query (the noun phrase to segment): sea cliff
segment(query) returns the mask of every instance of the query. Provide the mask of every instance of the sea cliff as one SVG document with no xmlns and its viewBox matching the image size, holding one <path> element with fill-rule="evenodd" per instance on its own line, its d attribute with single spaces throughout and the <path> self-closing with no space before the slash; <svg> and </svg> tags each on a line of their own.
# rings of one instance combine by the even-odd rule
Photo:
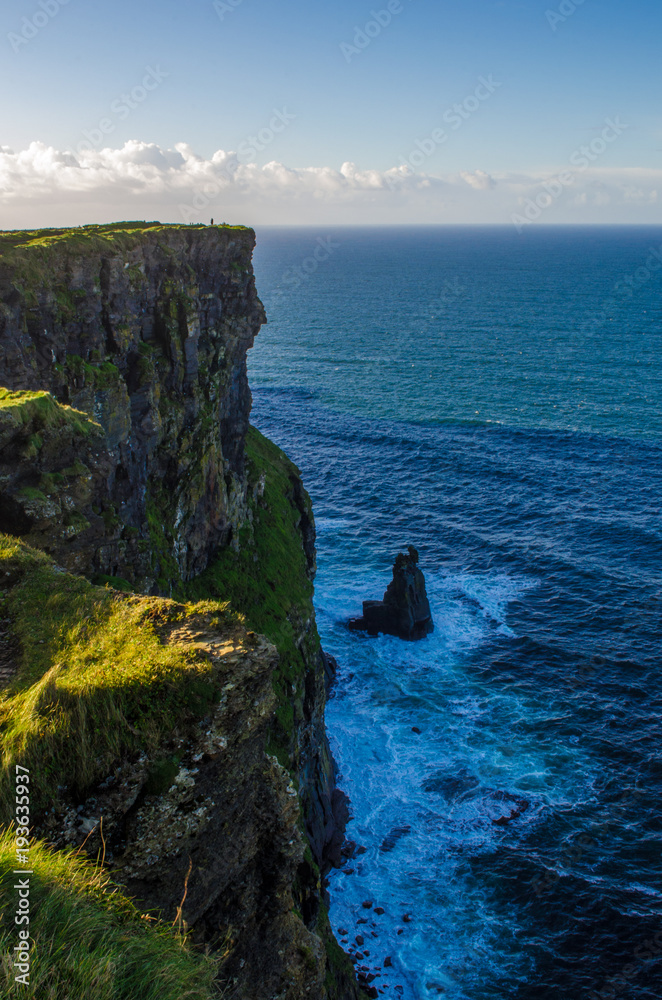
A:
<svg viewBox="0 0 662 1000">
<path fill-rule="evenodd" d="M 244 228 L 127 224 L 0 235 L 0 591 L 0 740 L 3 752 L 3 824 L 13 820 L 10 794 L 14 764 L 30 768 L 34 850 L 43 854 L 39 887 L 46 902 L 87 877 L 88 903 L 109 927 L 118 917 L 98 888 L 99 868 L 54 875 L 57 866 L 99 860 L 124 899 L 133 898 L 135 934 L 163 940 L 162 925 L 176 923 L 172 952 L 191 964 L 182 973 L 194 996 L 212 996 L 210 976 L 229 996 L 250 1000 L 360 997 L 350 962 L 332 937 L 324 901 L 323 876 L 339 858 L 348 805 L 338 789 L 324 726 L 325 698 L 334 666 L 320 648 L 314 616 L 315 533 L 312 509 L 297 469 L 279 449 L 249 426 L 250 404 L 245 355 L 265 318 L 250 264 L 255 234 Z M 34 974 L 62 978 L 61 996 L 72 986 L 73 967 L 45 962 L 46 949 L 75 954 L 74 932 L 48 921 L 45 902 L 34 916 Z M 157 976 L 132 984 L 132 997 L 170 996 Z M 11 941 L 11 927 L 3 917 L 3 948 Z"/>
</svg>

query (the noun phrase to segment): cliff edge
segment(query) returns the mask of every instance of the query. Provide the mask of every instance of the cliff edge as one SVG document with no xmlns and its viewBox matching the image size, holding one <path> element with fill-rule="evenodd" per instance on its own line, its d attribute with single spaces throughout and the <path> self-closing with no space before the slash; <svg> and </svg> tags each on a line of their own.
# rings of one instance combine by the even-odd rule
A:
<svg viewBox="0 0 662 1000">
<path fill-rule="evenodd" d="M 325 683 L 332 667 L 320 648 L 312 603 L 315 556 L 314 514 L 297 469 L 281 451 L 251 427 L 245 355 L 265 317 L 255 289 L 251 260 L 255 234 L 245 228 L 122 224 L 71 230 L 0 234 L 0 513 L 0 740 L 3 752 L 3 824 L 12 822 L 9 791 L 15 763 L 30 768 L 33 834 L 57 851 L 45 867 L 71 864 L 68 847 L 104 861 L 104 869 L 134 902 L 136 934 L 148 933 L 141 912 L 180 929 L 173 953 L 186 950 L 186 976 L 199 978 L 196 996 L 205 997 L 211 968 L 224 996 L 260 1000 L 354 1000 L 361 996 L 348 958 L 333 939 L 324 902 L 323 877 L 339 855 L 347 806 L 339 790 L 324 728 Z M 43 905 L 35 916 L 35 953 L 74 949 Z M 60 880 L 41 878 L 46 899 L 83 877 L 63 871 Z M 158 978 L 132 986 L 132 995 L 150 997 Z M 47 975 L 71 984 L 74 972 L 52 965 Z M 90 906 L 99 906 L 99 892 L 91 890 Z M 101 907 L 102 922 L 117 916 Z"/>
</svg>

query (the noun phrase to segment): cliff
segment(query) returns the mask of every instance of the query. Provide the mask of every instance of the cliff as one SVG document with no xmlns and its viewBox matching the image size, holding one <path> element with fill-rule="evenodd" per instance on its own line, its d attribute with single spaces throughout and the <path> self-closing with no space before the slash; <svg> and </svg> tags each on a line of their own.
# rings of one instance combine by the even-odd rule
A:
<svg viewBox="0 0 662 1000">
<path fill-rule="evenodd" d="M 324 727 L 325 683 L 333 667 L 320 649 L 312 602 L 315 555 L 313 514 L 297 469 L 282 452 L 249 426 L 250 398 L 245 355 L 264 318 L 252 275 L 253 232 L 241 228 L 125 224 L 0 236 L 0 523 L 0 683 L 3 801 L 15 762 L 30 768 L 34 833 L 59 850 L 81 846 L 92 860 L 101 855 L 113 880 L 136 905 L 185 930 L 192 961 L 200 961 L 198 986 L 210 976 L 204 949 L 228 997 L 352 999 L 359 996 L 351 964 L 332 937 L 323 900 L 323 875 L 339 856 L 347 804 L 338 790 Z M 74 947 L 44 924 L 40 929 L 42 950 Z"/>
<path fill-rule="evenodd" d="M 203 570 L 216 549 L 233 541 L 246 516 L 244 441 L 249 422 L 250 396 L 246 373 L 246 353 L 266 316 L 255 291 L 251 260 L 255 237 L 251 230 L 224 227 L 138 226 L 122 225 L 28 234 L 20 242 L 15 233 L 0 237 L 0 385 L 12 390 L 47 391 L 57 401 L 87 414 L 104 430 L 104 441 L 82 449 L 78 476 L 58 468 L 59 441 L 39 443 L 40 429 L 32 429 L 33 455 L 12 470 L 12 452 L 5 450 L 1 515 L 5 524 L 47 551 L 69 570 L 123 578 L 143 592 L 164 593 Z"/>
</svg>

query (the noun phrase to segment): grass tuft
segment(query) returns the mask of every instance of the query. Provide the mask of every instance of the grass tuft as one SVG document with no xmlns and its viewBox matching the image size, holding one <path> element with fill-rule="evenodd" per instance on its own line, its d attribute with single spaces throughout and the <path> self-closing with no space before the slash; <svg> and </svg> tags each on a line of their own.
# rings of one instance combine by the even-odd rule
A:
<svg viewBox="0 0 662 1000">
<path fill-rule="evenodd" d="M 140 913 L 121 891 L 113 885 L 100 866 L 96 866 L 70 852 L 54 852 L 38 841 L 30 846 L 31 875 L 30 880 L 30 985 L 14 982 L 16 974 L 9 957 L 19 939 L 13 917 L 17 895 L 14 889 L 15 845 L 11 830 L 0 831 L 0 896 L 3 908 L 0 918 L 0 992 L 4 1000 L 148 1000 L 211 1000 L 222 995 L 215 981 L 219 964 L 211 957 L 192 951 L 183 935 Z"/>
<path fill-rule="evenodd" d="M 69 428 L 72 432 L 84 438 L 88 438 L 93 435 L 101 437 L 103 433 L 102 428 L 85 413 L 57 402 L 50 393 L 43 391 L 19 391 L 15 392 L 0 387 L 0 447 L 18 431 L 30 430 L 33 436 L 32 444 L 38 451 L 43 442 L 39 436 L 40 431 L 51 429 Z"/>
<path fill-rule="evenodd" d="M 119 760 L 142 751 L 149 754 L 187 723 L 205 716 L 219 697 L 217 670 L 208 660 L 183 646 L 165 644 L 158 633 L 186 620 L 194 624 L 203 615 L 206 624 L 223 631 L 235 629 L 242 619 L 222 603 L 209 601 L 197 605 L 181 604 L 165 599 L 126 595 L 57 570 L 50 558 L 10 536 L 0 535 L 0 618 L 8 620 L 18 647 L 18 671 L 0 695 L 0 748 L 3 754 L 0 775 L 0 821 L 9 822 L 11 776 L 16 762 L 31 769 L 32 810 L 37 814 L 52 802 L 56 785 L 65 783 L 73 796 L 81 796 Z"/>
<path fill-rule="evenodd" d="M 229 600 L 232 606 L 241 610 L 249 627 L 269 638 L 279 650 L 279 661 L 273 680 L 278 702 L 275 727 L 270 748 L 284 766 L 291 767 L 290 752 L 296 720 L 296 704 L 302 700 L 306 672 L 319 646 L 316 630 L 307 631 L 306 625 L 313 616 L 313 585 L 310 579 L 300 529 L 301 512 L 294 501 L 295 485 L 300 482 L 298 470 L 285 453 L 251 426 L 246 439 L 249 487 L 256 491 L 251 503 L 252 529 L 244 529 L 238 552 L 229 547 L 221 551 L 209 568 L 186 586 L 184 591 L 189 599 L 211 596 Z M 304 648 L 299 644 L 302 633 L 312 648 Z M 305 515 L 312 519 L 312 510 L 309 505 Z M 264 484 L 263 492 L 255 489 L 260 482 Z"/>
</svg>

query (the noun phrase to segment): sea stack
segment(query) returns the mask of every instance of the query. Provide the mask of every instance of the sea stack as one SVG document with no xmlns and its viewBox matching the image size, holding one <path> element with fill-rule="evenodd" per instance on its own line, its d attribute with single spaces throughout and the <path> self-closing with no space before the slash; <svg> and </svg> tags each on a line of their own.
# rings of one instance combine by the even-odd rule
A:
<svg viewBox="0 0 662 1000">
<path fill-rule="evenodd" d="M 363 617 L 349 619 L 348 625 L 351 630 L 364 631 L 373 636 L 383 633 L 394 635 L 407 640 L 416 640 L 424 637 L 434 630 L 429 602 L 427 598 L 424 575 L 418 565 L 419 556 L 417 550 L 410 544 L 406 554 L 400 552 L 396 557 L 393 569 L 393 578 L 381 601 L 369 600 L 363 602 Z"/>
</svg>

